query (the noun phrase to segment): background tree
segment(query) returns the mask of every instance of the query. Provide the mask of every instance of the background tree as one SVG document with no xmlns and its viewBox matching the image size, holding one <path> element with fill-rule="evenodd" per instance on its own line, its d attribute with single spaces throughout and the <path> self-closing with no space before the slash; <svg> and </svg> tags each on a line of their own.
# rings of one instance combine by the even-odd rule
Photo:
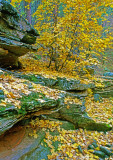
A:
<svg viewBox="0 0 113 160">
<path fill-rule="evenodd" d="M 107 49 L 112 48 L 112 44 L 111 27 L 105 27 L 105 23 L 111 13 L 108 14 L 108 10 L 112 12 L 112 1 L 110 0 L 80 0 L 79 2 L 75 0 L 55 0 L 57 1 L 51 0 L 38 0 L 40 1 L 34 0 L 12 0 L 11 2 L 28 21 L 35 26 L 35 27 L 40 33 L 40 40 L 38 37 L 37 44 L 43 47 L 41 49 L 43 53 L 47 55 L 49 60 L 48 67 L 52 67 L 58 71 L 64 70 L 68 70 L 74 74 L 77 72 L 85 71 L 85 73 L 88 73 L 87 66 L 94 65 L 99 61 L 95 58 L 99 56 L 104 58 L 104 54 Z"/>
<path fill-rule="evenodd" d="M 111 43 L 112 37 L 109 35 L 107 30 L 105 31 L 104 29 L 104 34 L 106 31 L 106 36 L 102 36 L 103 30 L 102 24 L 99 24 L 101 18 L 101 22 L 106 20 L 103 15 L 104 14 L 105 15 L 107 7 L 111 7 L 111 0 L 107 1 L 82 0 L 78 1 L 80 2 L 71 0 L 65 1 L 59 0 L 55 1 L 51 0 L 45 1 L 47 0 L 43 0 L 42 2 L 37 9 L 37 10 L 34 15 L 37 18 L 36 29 L 40 31 L 40 42 L 38 38 L 37 44 L 38 43 L 42 43 L 47 48 L 43 49 L 44 54 L 46 52 L 49 57 L 50 57 L 50 61 L 48 67 L 50 67 L 52 63 L 53 60 L 54 62 L 54 66 L 57 71 L 59 71 L 63 69 L 63 67 L 66 67 L 71 70 L 77 68 L 77 70 L 86 70 L 86 66 L 89 65 L 96 64 L 97 62 L 95 58 L 93 58 L 94 56 L 104 52 L 106 48 L 111 48 Z"/>
</svg>

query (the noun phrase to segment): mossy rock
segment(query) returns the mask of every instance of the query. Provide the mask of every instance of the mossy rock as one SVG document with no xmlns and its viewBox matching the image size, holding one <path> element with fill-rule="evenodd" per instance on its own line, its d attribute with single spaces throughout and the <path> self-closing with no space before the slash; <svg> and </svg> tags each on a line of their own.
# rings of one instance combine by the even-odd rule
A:
<svg viewBox="0 0 113 160">
<path fill-rule="evenodd" d="M 98 156 L 98 157 L 105 158 L 105 153 L 104 152 L 95 150 L 93 153 L 94 154 Z"/>
</svg>

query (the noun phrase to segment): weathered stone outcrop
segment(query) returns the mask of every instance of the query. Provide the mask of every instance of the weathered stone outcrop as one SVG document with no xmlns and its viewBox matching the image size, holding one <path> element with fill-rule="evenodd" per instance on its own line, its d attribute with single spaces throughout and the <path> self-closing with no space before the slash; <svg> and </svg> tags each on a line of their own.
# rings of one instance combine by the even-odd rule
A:
<svg viewBox="0 0 113 160">
<path fill-rule="evenodd" d="M 93 89 L 95 88 L 95 84 L 94 83 L 90 83 L 84 84 L 80 82 L 82 81 L 74 79 L 70 79 L 58 77 L 54 78 L 56 79 L 52 78 L 48 78 L 43 76 L 39 74 L 36 75 L 32 74 L 24 75 L 26 74 L 22 75 L 15 75 L 16 77 L 21 78 L 27 79 L 34 82 L 34 83 L 44 85 L 42 86 L 47 86 L 54 89 L 58 89 L 60 90 L 67 91 L 64 93 L 68 96 L 69 95 L 73 96 L 72 95 L 75 97 L 83 97 L 87 96 L 87 89 L 89 88 Z"/>
<path fill-rule="evenodd" d="M 35 29 L 22 17 L 18 14 L 14 7 L 10 5 L 11 4 L 4 0 L 0 0 L 0 66 L 3 67 L 7 67 L 12 66 L 19 67 L 18 58 L 19 57 L 23 55 L 32 50 L 36 50 L 37 49 L 30 44 L 34 44 L 36 40 L 36 37 L 39 36 L 39 35 Z"/>
<path fill-rule="evenodd" d="M 113 97 L 113 73 L 112 72 L 108 72 L 104 74 L 104 76 L 99 77 L 103 79 L 101 80 L 104 82 L 101 82 L 102 86 L 98 86 L 94 88 L 94 93 L 96 93 L 103 97 Z"/>
<path fill-rule="evenodd" d="M 61 96 L 58 100 L 51 99 L 46 97 L 40 93 L 36 93 L 34 92 L 30 94 L 28 95 L 30 96 L 24 96 L 21 100 L 20 98 L 21 104 L 21 109 L 16 108 L 16 106 L 14 106 L 9 103 L 7 103 L 6 107 L 2 106 L 0 106 L 0 135 L 7 131 L 9 129 L 15 124 L 26 117 L 28 117 L 30 118 L 34 116 L 39 116 L 43 114 L 51 114 L 55 112 L 58 112 L 59 109 L 63 107 L 63 100 Z M 43 98 L 38 98 L 41 96 Z"/>
<path fill-rule="evenodd" d="M 51 149 L 45 142 L 46 129 L 44 127 L 51 121 L 57 122 L 58 126 L 53 132 L 50 126 L 50 136 L 56 135 L 60 136 L 59 127 L 60 125 L 60 129 L 71 130 L 71 131 L 77 129 L 81 128 L 89 130 L 106 131 L 104 132 L 111 130 L 111 126 L 105 123 L 99 123 L 95 122 L 92 118 L 87 115 L 85 104 L 85 99 L 83 95 L 79 95 L 69 92 L 69 94 L 67 92 L 67 88 L 70 92 L 72 88 L 69 80 L 60 78 L 56 79 L 57 82 L 58 80 L 57 87 L 51 84 L 56 80 L 47 78 L 37 75 L 25 75 L 21 73 L 13 72 L 2 69 L 0 72 L 0 133 L 0 160 L 8 160 L 6 159 L 15 160 L 22 160 L 27 159 L 25 160 L 34 159 L 39 160 L 44 159 L 48 160 L 48 155 L 51 154 Z M 48 86 L 58 88 L 65 86 L 65 81 L 66 83 L 66 87 L 64 87 L 64 91 L 47 87 Z M 53 141 L 53 146 L 58 150 L 59 141 Z M 82 90 L 92 87 L 92 85 L 82 85 Z M 36 133 L 34 134 L 36 135 L 35 139 L 29 136 L 29 134 L 33 135 L 35 129 Z M 94 154 L 98 154 L 96 150 L 94 148 Z M 77 97 L 78 102 L 75 101 L 75 97 Z M 43 120 L 48 121 L 47 123 L 43 122 Z M 72 85 L 76 87 L 73 89 L 77 89 L 76 85 L 74 85 Z M 58 86 L 58 84 L 62 84 L 62 86 Z M 39 120 L 42 124 L 38 124 Z M 109 150 L 110 156 L 112 152 Z M 78 84 L 81 85 L 80 81 Z M 74 79 L 72 81 L 74 84 Z M 106 155 L 104 153 L 104 158 Z M 101 151 L 98 152 L 101 153 Z M 76 84 L 76 79 L 75 83 Z"/>
<path fill-rule="evenodd" d="M 2 134 L 9 129 L 15 124 L 21 120 L 26 118 L 27 117 L 31 118 L 31 117 L 43 115 L 46 116 L 47 119 L 51 118 L 55 118 L 61 120 L 67 121 L 71 123 L 76 127 L 74 128 L 82 128 L 90 130 L 106 131 L 111 129 L 111 127 L 110 126 L 103 123 L 97 123 L 88 116 L 85 110 L 84 97 L 79 95 L 78 98 L 80 98 L 80 103 L 78 104 L 75 102 L 73 97 L 77 97 L 70 93 L 71 100 L 73 101 L 67 100 L 65 103 L 65 100 L 66 96 L 69 100 L 69 93 L 68 95 L 66 91 L 63 91 L 55 89 L 51 89 L 35 82 L 35 83 L 29 80 L 23 79 L 25 75 L 19 74 L 14 73 L 14 75 L 19 78 L 15 78 L 13 75 L 12 80 L 11 80 L 9 75 L 10 71 L 6 72 L 2 71 L 1 74 L 0 98 L 1 103 L 0 104 L 0 134 Z M 8 87 L 8 83 L 9 81 L 10 79 L 10 87 Z M 47 83 L 47 79 L 45 79 L 46 84 Z M 70 83 L 69 82 L 69 86 L 68 89 L 70 87 Z M 29 78 L 30 80 L 31 76 L 31 74 Z M 5 81 L 5 77 L 6 75 L 6 79 Z M 44 83 L 44 79 L 43 77 L 43 81 Z M 61 82 L 62 84 L 62 80 L 61 78 Z"/>
</svg>

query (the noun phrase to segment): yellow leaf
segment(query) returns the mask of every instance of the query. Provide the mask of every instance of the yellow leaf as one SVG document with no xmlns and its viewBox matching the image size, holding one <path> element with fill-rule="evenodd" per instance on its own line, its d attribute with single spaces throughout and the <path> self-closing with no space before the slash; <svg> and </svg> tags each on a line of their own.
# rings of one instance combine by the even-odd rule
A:
<svg viewBox="0 0 113 160">
<path fill-rule="evenodd" d="M 36 134 L 34 134 L 34 138 L 37 138 L 39 136 Z"/>
<path fill-rule="evenodd" d="M 71 106 L 67 105 L 67 109 L 71 108 L 69 107 Z"/>
</svg>

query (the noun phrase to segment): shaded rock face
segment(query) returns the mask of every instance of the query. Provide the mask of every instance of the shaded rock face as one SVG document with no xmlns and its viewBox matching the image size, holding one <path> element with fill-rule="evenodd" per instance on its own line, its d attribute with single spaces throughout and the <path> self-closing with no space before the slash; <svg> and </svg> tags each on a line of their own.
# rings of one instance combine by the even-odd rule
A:
<svg viewBox="0 0 113 160">
<path fill-rule="evenodd" d="M 35 29 L 22 17 L 19 15 L 13 6 L 11 6 L 8 2 L 4 0 L 0 0 L 0 66 L 3 67 L 15 66 L 18 67 L 19 65 L 18 61 L 18 57 L 22 56 L 23 55 L 32 50 L 33 50 L 37 49 L 35 48 L 30 44 L 34 44 L 36 40 L 36 37 L 39 36 L 39 35 Z"/>
<path fill-rule="evenodd" d="M 32 128 L 28 127 L 30 128 L 20 125 L 16 125 L 18 126 L 15 126 L 11 129 L 5 134 L 1 136 L 0 137 L 0 160 L 41 160 L 43 159 L 48 160 L 48 155 L 51 155 L 51 148 L 45 142 L 47 135 L 46 133 L 50 133 L 49 134 L 50 137 L 54 136 L 57 137 L 62 137 L 62 134 L 55 130 L 52 132 L 49 131 L 51 130 L 47 130 L 48 132 L 46 132 L 41 129 L 36 129 L 37 136 L 38 137 L 34 139 L 33 137 L 29 136 L 29 133 L 32 133 Z M 102 146 L 98 145 L 97 141 L 94 139 L 92 139 L 92 142 L 88 147 L 86 151 L 92 149 L 92 153 L 98 156 L 97 158 L 101 160 L 101 156 L 103 160 L 107 158 L 108 159 L 112 159 L 112 154 L 113 156 L 112 149 L 112 145 L 110 144 L 104 145 Z M 74 129 L 72 125 L 68 122 L 62 121 L 62 126 L 59 126 L 63 129 L 69 129 L 73 130 Z M 55 151 L 57 151 L 61 142 L 60 143 L 57 139 L 56 141 L 52 141 L 52 145 L 55 149 Z M 82 152 L 83 154 L 83 149 L 80 150 L 81 147 L 82 146 L 78 145 L 80 147 L 78 148 L 80 153 Z M 72 144 L 76 144 L 73 139 L 69 140 L 74 143 Z M 54 160 L 56 160 L 56 159 L 60 160 L 60 154 L 58 154 L 59 157 Z M 70 127 L 66 128 L 63 126 L 67 125 Z M 72 158 L 66 158 L 69 159 L 74 159 Z M 51 139 L 50 142 L 51 144 Z M 110 147 L 105 147 L 108 146 Z M 98 146 L 98 151 L 97 149 Z"/>
</svg>

